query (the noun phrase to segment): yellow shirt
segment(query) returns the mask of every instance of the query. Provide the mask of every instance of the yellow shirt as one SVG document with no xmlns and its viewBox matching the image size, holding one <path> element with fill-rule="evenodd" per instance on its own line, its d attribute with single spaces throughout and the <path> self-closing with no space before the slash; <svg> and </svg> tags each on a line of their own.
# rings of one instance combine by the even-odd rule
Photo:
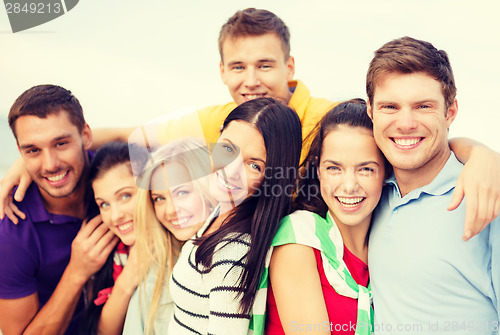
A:
<svg viewBox="0 0 500 335">
<path fill-rule="evenodd" d="M 157 127 L 159 143 L 167 143 L 180 137 L 191 136 L 204 137 L 210 149 L 212 143 L 216 143 L 220 132 L 220 128 L 228 114 L 238 105 L 234 101 L 227 104 L 209 107 L 199 110 L 196 114 L 186 115 L 176 120 L 169 121 Z M 304 140 L 325 114 L 337 104 L 325 99 L 311 97 L 309 90 L 300 80 L 289 82 L 289 87 L 295 89 L 289 102 L 289 106 L 297 112 L 302 124 L 302 134 Z M 305 156 L 308 147 L 303 147 L 301 161 Z"/>
</svg>

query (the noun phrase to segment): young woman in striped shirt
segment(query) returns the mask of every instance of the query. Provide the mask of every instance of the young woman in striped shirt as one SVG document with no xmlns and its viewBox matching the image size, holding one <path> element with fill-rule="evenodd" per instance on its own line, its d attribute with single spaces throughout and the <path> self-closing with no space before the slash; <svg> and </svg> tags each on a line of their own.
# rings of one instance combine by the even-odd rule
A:
<svg viewBox="0 0 500 335">
<path fill-rule="evenodd" d="M 229 114 L 221 128 L 221 135 L 212 153 L 214 170 L 211 180 L 211 193 L 218 200 L 219 204 L 197 235 L 197 240 L 186 242 L 171 275 L 170 288 L 174 304 L 174 318 L 169 327 L 169 334 L 247 334 L 251 309 L 259 286 L 259 278 L 263 270 L 268 249 L 281 218 L 290 213 L 293 187 L 301 151 L 301 125 L 297 114 L 288 107 L 270 98 L 259 98 L 240 105 Z"/>
</svg>

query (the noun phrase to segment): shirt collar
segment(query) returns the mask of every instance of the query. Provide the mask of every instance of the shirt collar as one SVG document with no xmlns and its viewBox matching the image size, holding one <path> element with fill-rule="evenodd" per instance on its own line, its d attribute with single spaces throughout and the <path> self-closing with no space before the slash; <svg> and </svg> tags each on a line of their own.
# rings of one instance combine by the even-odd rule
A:
<svg viewBox="0 0 500 335">
<path fill-rule="evenodd" d="M 298 115 L 300 120 L 303 120 L 304 115 L 310 100 L 310 92 L 303 82 L 299 80 L 289 81 L 288 85 L 291 92 L 293 92 L 288 104 L 291 108 L 295 110 Z"/>
<path fill-rule="evenodd" d="M 401 193 L 394 174 L 386 180 L 387 187 L 391 189 L 389 200 L 392 207 L 396 205 L 401 205 L 418 198 L 424 193 L 434 196 L 440 196 L 454 189 L 457 180 L 463 168 L 463 164 L 459 162 L 452 151 L 446 163 L 437 176 L 432 181 L 432 182 L 419 188 L 413 190 L 403 197 L 401 197 Z"/>
</svg>

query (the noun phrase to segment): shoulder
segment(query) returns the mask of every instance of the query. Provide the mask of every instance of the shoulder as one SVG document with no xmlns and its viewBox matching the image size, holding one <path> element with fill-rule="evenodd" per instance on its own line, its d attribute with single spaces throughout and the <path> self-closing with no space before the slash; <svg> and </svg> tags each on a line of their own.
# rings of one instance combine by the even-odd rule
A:
<svg viewBox="0 0 500 335">
<path fill-rule="evenodd" d="M 297 79 L 296 83 L 296 87 L 291 101 L 297 103 L 300 107 L 301 103 L 305 103 L 305 109 L 309 112 L 308 114 L 321 116 L 338 104 L 338 102 L 333 102 L 327 99 L 321 98 L 312 97 L 309 90 L 303 82 Z"/>
<path fill-rule="evenodd" d="M 325 220 L 315 213 L 304 210 L 299 210 L 283 218 L 280 222 L 277 232 L 273 241 L 273 246 L 281 245 L 291 243 L 298 243 L 298 241 L 312 236 L 316 234 L 318 223 L 324 222 Z"/>
<path fill-rule="evenodd" d="M 229 260 L 238 261 L 242 259 L 247 253 L 250 247 L 251 238 L 249 234 L 229 234 L 221 240 L 215 248 L 213 258 L 213 263 L 223 260 Z"/>
<path fill-rule="evenodd" d="M 197 111 L 200 116 L 217 116 L 217 115 L 226 117 L 233 109 L 237 107 L 237 104 L 234 102 L 229 102 L 229 103 L 221 105 L 216 105 L 203 108 Z"/>
</svg>

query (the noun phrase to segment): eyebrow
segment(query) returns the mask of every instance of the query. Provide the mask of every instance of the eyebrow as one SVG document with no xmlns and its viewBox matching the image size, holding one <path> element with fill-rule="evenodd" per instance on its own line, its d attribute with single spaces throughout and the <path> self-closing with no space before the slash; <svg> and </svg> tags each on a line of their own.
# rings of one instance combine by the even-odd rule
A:
<svg viewBox="0 0 500 335">
<path fill-rule="evenodd" d="M 418 101 L 412 103 L 412 105 L 416 105 L 424 103 L 438 103 L 439 101 L 435 99 L 429 98 L 430 99 L 425 99 Z M 375 104 L 377 107 L 381 105 L 390 104 L 395 105 L 399 105 L 399 103 L 392 101 L 387 100 L 385 101 L 379 101 Z"/>
<path fill-rule="evenodd" d="M 257 63 L 274 63 L 278 62 L 274 59 L 270 58 L 265 58 L 257 60 Z M 245 62 L 237 60 L 235 61 L 231 61 L 227 63 L 227 66 L 232 66 L 245 64 Z"/>
<path fill-rule="evenodd" d="M 55 143 L 55 142 L 69 138 L 71 138 L 71 134 L 65 134 L 60 136 L 59 136 L 51 140 L 50 143 Z M 38 147 L 37 145 L 33 144 L 25 144 L 20 146 L 20 149 L 24 150 L 29 149 L 34 147 Z"/>
<path fill-rule="evenodd" d="M 239 146 L 235 145 L 230 139 L 226 138 L 222 138 L 222 140 L 227 142 L 233 146 L 234 147 L 238 149 L 241 154 L 241 148 L 240 150 Z M 250 157 L 251 160 L 254 160 L 262 162 L 265 166 L 266 163 L 265 160 L 264 160 L 260 158 L 254 157 Z"/>
<path fill-rule="evenodd" d="M 117 190 L 114 194 L 116 195 L 123 191 L 124 190 L 131 188 L 134 188 L 134 186 L 127 186 L 123 187 Z"/>
<path fill-rule="evenodd" d="M 243 64 L 243 62 L 241 61 L 230 61 L 232 62 L 228 62 L 227 65 L 227 66 L 231 66 Z"/>
<path fill-rule="evenodd" d="M 176 192 L 177 190 L 181 188 L 186 187 L 186 184 L 191 182 L 193 181 L 188 181 L 186 182 L 181 184 L 173 187 L 170 191 L 172 193 Z"/>
<path fill-rule="evenodd" d="M 263 63 L 265 62 L 270 63 L 276 63 L 276 60 L 275 59 L 271 59 L 266 58 L 258 60 L 258 62 Z"/>
<path fill-rule="evenodd" d="M 355 165 L 358 166 L 364 166 L 372 164 L 374 164 L 378 166 L 381 166 L 375 161 L 366 161 Z M 321 163 L 330 163 L 341 166 L 344 165 L 340 163 L 333 160 L 326 159 Z"/>
</svg>

